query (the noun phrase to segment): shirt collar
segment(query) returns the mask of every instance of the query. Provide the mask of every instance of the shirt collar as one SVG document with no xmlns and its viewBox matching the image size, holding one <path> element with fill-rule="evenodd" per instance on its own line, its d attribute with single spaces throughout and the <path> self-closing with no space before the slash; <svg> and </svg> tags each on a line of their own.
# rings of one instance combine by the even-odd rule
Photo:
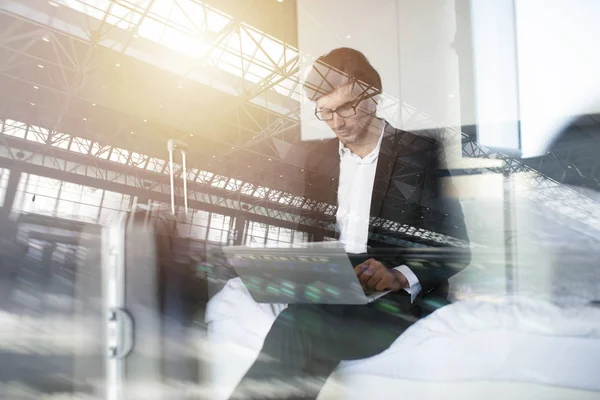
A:
<svg viewBox="0 0 600 400">
<path fill-rule="evenodd" d="M 386 123 L 384 120 L 383 128 L 377 143 L 375 147 L 368 155 L 361 159 L 365 163 L 372 162 L 377 159 L 379 154 L 383 137 L 385 133 Z M 358 158 L 358 156 L 353 154 L 342 142 L 338 140 L 339 155 L 341 159 L 344 155 L 353 155 Z"/>
</svg>

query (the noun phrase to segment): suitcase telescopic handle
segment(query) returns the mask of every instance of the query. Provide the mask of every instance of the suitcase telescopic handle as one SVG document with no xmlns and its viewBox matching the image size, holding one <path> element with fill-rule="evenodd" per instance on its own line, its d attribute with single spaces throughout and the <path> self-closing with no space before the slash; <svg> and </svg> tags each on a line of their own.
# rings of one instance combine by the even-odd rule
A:
<svg viewBox="0 0 600 400">
<path fill-rule="evenodd" d="M 176 150 L 179 150 L 181 154 L 183 171 L 182 172 L 184 191 L 183 195 L 184 199 L 184 205 L 186 217 L 188 214 L 188 207 L 187 184 L 187 171 L 186 158 L 187 146 L 185 143 L 169 139 L 167 143 L 167 147 L 169 154 L 169 169 L 170 179 L 171 201 L 171 210 L 174 215 L 175 213 L 175 197 L 174 174 L 173 152 Z"/>
</svg>

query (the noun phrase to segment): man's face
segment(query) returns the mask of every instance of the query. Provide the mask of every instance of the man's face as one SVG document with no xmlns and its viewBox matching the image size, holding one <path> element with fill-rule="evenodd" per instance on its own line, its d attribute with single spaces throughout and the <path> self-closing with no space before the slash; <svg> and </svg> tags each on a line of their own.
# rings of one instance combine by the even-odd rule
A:
<svg viewBox="0 0 600 400">
<path fill-rule="evenodd" d="M 343 144 L 347 145 L 359 143 L 366 137 L 369 125 L 375 115 L 376 105 L 373 99 L 370 98 L 359 102 L 356 108 L 356 114 L 345 117 L 340 116 L 337 112 L 333 112 L 333 118 L 325 121 Z M 350 106 L 354 106 L 364 93 L 363 89 L 356 85 L 347 85 L 338 89 L 333 92 L 318 99 L 316 103 L 317 110 L 330 115 L 332 110 L 338 110 L 343 114 L 342 110 L 348 110 Z"/>
</svg>

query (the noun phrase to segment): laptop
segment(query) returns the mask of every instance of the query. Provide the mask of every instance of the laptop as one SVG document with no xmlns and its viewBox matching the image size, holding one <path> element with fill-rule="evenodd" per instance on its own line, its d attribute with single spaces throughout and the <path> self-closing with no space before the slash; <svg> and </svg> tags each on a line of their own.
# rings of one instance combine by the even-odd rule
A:
<svg viewBox="0 0 600 400">
<path fill-rule="evenodd" d="M 354 271 L 353 264 L 340 242 L 304 243 L 299 247 L 263 247 L 229 246 L 219 249 L 221 255 L 236 272 L 255 301 L 259 303 L 282 303 L 289 304 L 302 303 L 325 304 L 366 304 L 376 300 L 392 291 L 379 291 L 363 289 Z"/>
</svg>

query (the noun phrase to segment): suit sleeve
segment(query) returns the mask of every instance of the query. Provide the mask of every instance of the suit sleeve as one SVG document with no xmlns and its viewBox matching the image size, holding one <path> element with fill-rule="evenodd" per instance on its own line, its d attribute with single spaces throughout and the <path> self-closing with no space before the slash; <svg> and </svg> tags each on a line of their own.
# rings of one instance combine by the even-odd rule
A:
<svg viewBox="0 0 600 400">
<path fill-rule="evenodd" d="M 466 267 L 469 263 L 471 258 L 468 235 L 461 205 L 458 199 L 452 195 L 456 193 L 449 171 L 441 167 L 441 160 L 444 154 L 442 149 L 436 148 L 432 163 L 427 168 L 425 181 L 421 199 L 421 206 L 423 221 L 423 228 L 431 232 L 444 235 L 439 237 L 442 247 L 451 248 L 451 254 L 446 261 L 431 262 L 421 267 L 411 268 L 422 286 L 421 295 L 425 295 L 440 285 L 446 284 L 448 279 Z"/>
</svg>

